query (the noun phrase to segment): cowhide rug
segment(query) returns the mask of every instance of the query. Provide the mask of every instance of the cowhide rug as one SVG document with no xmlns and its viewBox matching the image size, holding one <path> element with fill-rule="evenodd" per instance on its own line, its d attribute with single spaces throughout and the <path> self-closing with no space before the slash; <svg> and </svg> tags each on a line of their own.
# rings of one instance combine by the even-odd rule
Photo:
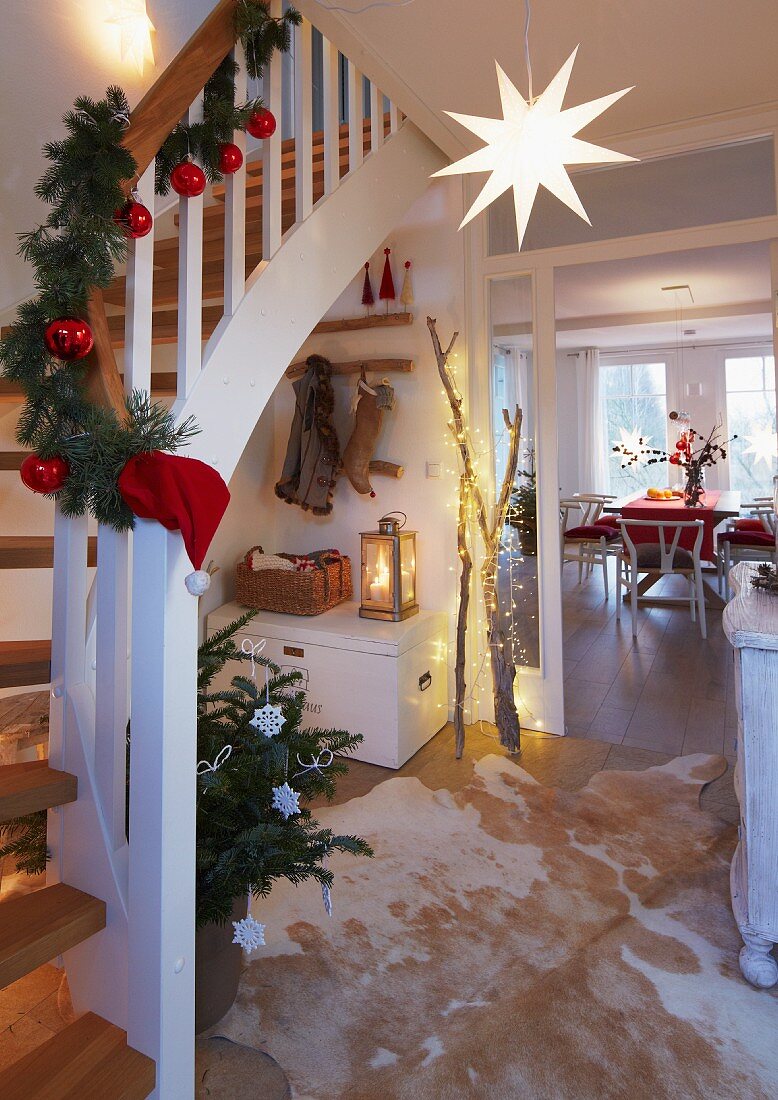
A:
<svg viewBox="0 0 778 1100">
<path fill-rule="evenodd" d="M 421 1100 L 470 1098 L 705 1098 L 709 1100 L 773 1100 L 778 1094 L 778 991 L 756 991 L 743 980 L 738 969 L 739 938 L 729 908 L 728 869 L 736 838 L 734 828 L 698 808 L 701 787 L 724 770 L 722 757 L 688 756 L 642 772 L 601 772 L 575 794 L 543 787 L 507 759 L 489 755 L 477 764 L 472 782 L 457 794 L 431 791 L 415 778 L 391 778 L 360 798 L 320 813 L 323 822 L 370 839 L 376 859 L 335 858 L 334 916 L 326 917 L 316 885 L 275 887 L 269 900 L 254 904 L 254 915 L 267 926 L 267 943 L 244 971 L 239 997 L 219 1032 L 268 1051 L 287 1072 L 297 1100 Z"/>
</svg>

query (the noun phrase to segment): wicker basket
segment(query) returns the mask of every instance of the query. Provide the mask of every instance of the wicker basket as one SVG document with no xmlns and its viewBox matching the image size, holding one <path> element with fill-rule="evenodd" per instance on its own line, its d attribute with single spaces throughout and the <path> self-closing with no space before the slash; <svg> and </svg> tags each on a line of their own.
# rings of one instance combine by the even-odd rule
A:
<svg viewBox="0 0 778 1100">
<path fill-rule="evenodd" d="M 238 563 L 236 581 L 236 601 L 243 606 L 255 609 L 302 616 L 317 615 L 352 597 L 351 561 L 348 556 L 329 557 L 326 551 L 310 555 L 319 564 L 316 569 L 303 572 L 270 569 L 253 571 L 250 564 L 252 553 L 256 550 L 262 551 L 261 546 L 254 546 L 246 555 L 243 561 Z"/>
</svg>

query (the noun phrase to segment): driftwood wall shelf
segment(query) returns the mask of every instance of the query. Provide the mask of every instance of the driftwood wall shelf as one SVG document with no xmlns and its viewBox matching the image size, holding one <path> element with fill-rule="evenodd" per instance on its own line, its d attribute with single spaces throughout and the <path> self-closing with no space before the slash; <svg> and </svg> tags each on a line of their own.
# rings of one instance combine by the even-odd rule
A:
<svg viewBox="0 0 778 1100">
<path fill-rule="evenodd" d="M 341 375 L 360 374 L 364 369 L 364 373 L 411 372 L 415 370 L 414 360 L 403 359 L 363 359 L 331 364 L 333 375 Z M 291 379 L 302 376 L 307 369 L 306 361 L 299 361 L 291 365 L 286 372 L 286 376 Z"/>
<path fill-rule="evenodd" d="M 378 313 L 352 318 L 324 321 L 317 324 L 312 331 L 312 334 L 334 333 L 384 327 L 390 327 L 408 325 L 413 322 L 413 314 L 406 312 L 383 314 Z"/>
</svg>

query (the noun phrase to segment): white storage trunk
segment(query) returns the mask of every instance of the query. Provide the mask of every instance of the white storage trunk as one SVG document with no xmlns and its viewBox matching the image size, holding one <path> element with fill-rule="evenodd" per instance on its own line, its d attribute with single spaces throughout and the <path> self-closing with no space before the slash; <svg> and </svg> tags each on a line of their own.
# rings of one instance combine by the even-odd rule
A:
<svg viewBox="0 0 778 1100">
<path fill-rule="evenodd" d="M 356 602 L 345 602 L 316 617 L 299 617 L 259 611 L 236 638 L 239 647 L 243 638 L 266 639 L 264 654 L 283 669 L 299 669 L 303 676 L 301 687 L 307 692 L 306 725 L 342 729 L 363 735 L 364 741 L 352 756 L 360 760 L 397 769 L 447 723 L 447 623 L 445 614 L 425 611 L 400 623 L 360 619 Z M 208 615 L 208 633 L 219 630 L 246 612 L 237 603 L 228 603 Z M 238 670 L 237 662 L 227 666 L 215 686 L 225 687 Z M 245 664 L 239 671 L 247 675 Z"/>
</svg>

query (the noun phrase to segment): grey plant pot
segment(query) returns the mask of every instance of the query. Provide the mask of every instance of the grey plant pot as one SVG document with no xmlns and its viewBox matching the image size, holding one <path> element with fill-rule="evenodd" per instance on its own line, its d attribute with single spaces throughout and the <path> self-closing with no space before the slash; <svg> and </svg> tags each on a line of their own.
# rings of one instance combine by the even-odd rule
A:
<svg viewBox="0 0 778 1100">
<path fill-rule="evenodd" d="M 245 918 L 248 910 L 248 902 L 245 896 L 235 900 L 229 922 L 224 925 L 213 923 L 204 926 L 196 931 L 195 988 L 195 1031 L 199 1034 L 211 1027 L 224 1016 L 233 1004 L 237 994 L 242 966 L 242 950 L 240 946 L 232 943 L 234 932 L 232 922 Z"/>
</svg>

